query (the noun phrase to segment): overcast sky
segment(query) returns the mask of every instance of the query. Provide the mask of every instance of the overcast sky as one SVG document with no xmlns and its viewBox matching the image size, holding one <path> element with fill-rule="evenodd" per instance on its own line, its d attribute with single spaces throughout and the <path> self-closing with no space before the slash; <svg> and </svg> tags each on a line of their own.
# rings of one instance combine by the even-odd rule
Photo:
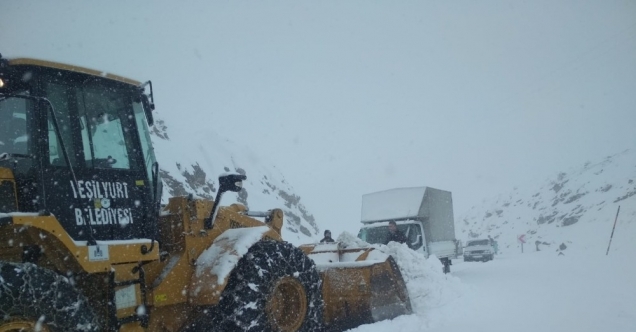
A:
<svg viewBox="0 0 636 332">
<path fill-rule="evenodd" d="M 559 171 L 633 147 L 636 142 L 636 1 L 190 1 L 4 1 L 0 2 L 0 53 L 6 56 L 26 56 L 76 64 L 142 80 L 153 79 L 158 113 L 166 120 L 172 135 L 187 135 L 193 131 L 212 130 L 262 155 L 265 164 L 275 164 L 299 193 L 322 227 L 357 232 L 362 194 L 396 187 L 427 186 L 453 191 L 456 218 L 483 199 L 543 179 Z"/>
</svg>

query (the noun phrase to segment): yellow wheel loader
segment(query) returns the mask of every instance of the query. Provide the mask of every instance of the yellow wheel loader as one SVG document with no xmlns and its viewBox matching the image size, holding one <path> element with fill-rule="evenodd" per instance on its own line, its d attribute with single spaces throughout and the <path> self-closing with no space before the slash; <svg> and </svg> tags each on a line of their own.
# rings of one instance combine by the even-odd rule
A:
<svg viewBox="0 0 636 332">
<path fill-rule="evenodd" d="M 15 331 L 281 331 L 286 332 L 336 330 L 410 313 L 411 309 L 403 280 L 393 260 L 366 249 L 311 245 L 297 248 L 282 240 L 283 212 L 279 209 L 262 212 L 250 212 L 243 205 L 219 206 L 221 195 L 228 191 L 239 191 L 245 176 L 232 174 L 220 177 L 215 201 L 173 196 L 165 206 L 161 206 L 161 181 L 149 134 L 154 106 L 152 84 L 75 66 L 31 59 L 3 59 L 0 55 L 0 332 Z"/>
</svg>

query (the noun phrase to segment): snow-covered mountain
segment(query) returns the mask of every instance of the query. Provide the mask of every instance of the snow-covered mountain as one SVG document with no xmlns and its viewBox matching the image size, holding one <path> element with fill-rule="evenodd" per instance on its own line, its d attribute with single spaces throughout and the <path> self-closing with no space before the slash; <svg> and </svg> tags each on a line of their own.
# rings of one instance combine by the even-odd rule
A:
<svg viewBox="0 0 636 332">
<path fill-rule="evenodd" d="M 526 188 L 516 187 L 509 193 L 501 195 L 472 208 L 466 213 L 456 220 L 457 234 L 461 239 L 480 238 L 490 235 L 498 241 L 500 250 L 504 252 L 519 251 L 518 236 L 525 233 L 526 244 L 523 249 L 534 251 L 538 248 L 542 250 L 564 251 L 581 250 L 604 251 L 607 247 L 619 204 L 620 211 L 612 244 L 612 250 L 636 250 L 636 150 L 627 150 L 610 156 L 599 162 L 588 162 L 580 167 L 557 173 L 546 181 Z"/>
<path fill-rule="evenodd" d="M 225 193 L 222 199 L 222 205 L 229 205 L 236 202 L 244 203 L 250 210 L 263 211 L 275 208 L 282 208 L 285 216 L 284 220 L 283 237 L 286 241 L 296 244 L 312 242 L 320 232 L 313 216 L 301 202 L 301 198 L 280 172 L 248 148 L 239 146 L 228 140 L 222 138 L 210 130 L 184 133 L 171 132 L 165 121 L 155 115 L 155 123 L 152 129 L 152 140 L 160 166 L 160 174 L 164 184 L 163 201 L 167 203 L 168 198 L 174 196 L 182 196 L 191 194 L 195 197 L 214 199 L 218 186 L 218 176 L 227 173 L 239 173 L 248 176 L 240 193 Z"/>
</svg>

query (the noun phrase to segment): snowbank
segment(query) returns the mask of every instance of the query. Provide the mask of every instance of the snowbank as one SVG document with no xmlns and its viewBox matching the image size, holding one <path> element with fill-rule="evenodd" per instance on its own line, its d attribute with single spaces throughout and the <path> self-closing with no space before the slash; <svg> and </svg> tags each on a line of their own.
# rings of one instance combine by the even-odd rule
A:
<svg viewBox="0 0 636 332">
<path fill-rule="evenodd" d="M 405 319 L 409 321 L 416 320 L 425 323 L 426 319 L 425 315 L 430 309 L 442 306 L 456 300 L 462 296 L 467 288 L 459 279 L 451 274 L 443 274 L 441 262 L 434 256 L 426 258 L 421 254 L 410 249 L 406 245 L 393 242 L 388 245 L 371 245 L 344 231 L 336 240 L 346 247 L 372 247 L 381 253 L 391 255 L 395 260 L 399 267 L 406 284 L 415 316 Z M 373 330 L 400 330 L 395 328 L 406 318 L 399 317 L 389 322 L 382 322 L 370 325 L 364 325 L 348 331 L 367 331 L 368 326 L 373 326 Z M 407 324 L 410 326 L 412 322 Z"/>
</svg>

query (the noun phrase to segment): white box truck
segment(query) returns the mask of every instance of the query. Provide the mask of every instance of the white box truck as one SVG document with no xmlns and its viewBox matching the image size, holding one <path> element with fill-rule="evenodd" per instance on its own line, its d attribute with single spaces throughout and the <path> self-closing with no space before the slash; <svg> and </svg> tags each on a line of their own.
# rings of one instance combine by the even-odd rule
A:
<svg viewBox="0 0 636 332">
<path fill-rule="evenodd" d="M 363 195 L 361 217 L 362 226 L 357 237 L 367 242 L 374 244 L 387 244 L 389 233 L 389 222 L 394 221 L 398 229 L 406 238 L 406 244 L 412 249 L 422 253 L 427 257 L 432 254 L 438 257 L 444 266 L 444 273 L 450 272 L 451 259 L 457 257 L 462 245 L 455 237 L 452 197 L 451 192 L 428 187 L 416 187 L 392 189 Z"/>
</svg>

